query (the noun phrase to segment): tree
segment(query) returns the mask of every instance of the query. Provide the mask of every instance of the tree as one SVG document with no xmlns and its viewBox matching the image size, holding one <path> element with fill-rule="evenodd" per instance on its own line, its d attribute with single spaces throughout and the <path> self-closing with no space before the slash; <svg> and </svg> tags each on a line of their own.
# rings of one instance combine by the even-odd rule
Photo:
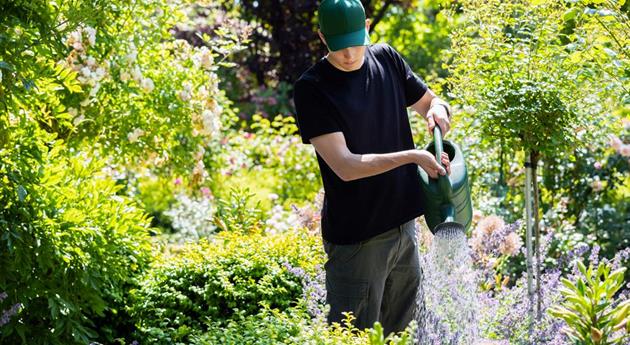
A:
<svg viewBox="0 0 630 345">
<path fill-rule="evenodd" d="M 450 67 L 452 75 L 449 79 L 454 95 L 463 103 L 474 108 L 474 115 L 469 125 L 478 130 L 486 144 L 500 144 L 506 152 L 522 156 L 527 171 L 525 185 L 526 193 L 528 290 L 530 299 L 530 316 L 533 316 L 534 299 L 531 237 L 534 230 L 536 236 L 537 277 L 540 277 L 540 254 L 539 205 L 537 169 L 541 160 L 580 144 L 604 129 L 598 121 L 602 116 L 602 106 L 612 110 L 616 105 L 610 104 L 604 105 L 595 92 L 598 74 L 574 59 L 569 45 L 575 42 L 581 42 L 579 37 L 573 37 L 568 29 L 568 11 L 572 11 L 571 3 L 537 0 L 489 1 L 467 0 L 461 2 L 465 23 L 452 34 L 453 62 Z M 541 309 L 538 296 L 538 318 Z M 530 191 L 533 186 L 533 206 Z M 536 290 L 540 293 L 539 279 Z"/>
</svg>

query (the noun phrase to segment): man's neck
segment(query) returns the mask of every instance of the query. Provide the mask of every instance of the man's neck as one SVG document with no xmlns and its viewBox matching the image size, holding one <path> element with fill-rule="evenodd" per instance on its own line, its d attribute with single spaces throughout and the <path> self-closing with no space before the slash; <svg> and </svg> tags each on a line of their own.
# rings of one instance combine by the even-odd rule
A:
<svg viewBox="0 0 630 345">
<path fill-rule="evenodd" d="M 325 58 L 336 68 L 342 71 L 346 72 L 350 72 L 355 71 L 361 68 L 365 62 L 365 54 L 362 58 L 362 61 L 360 65 L 355 69 L 350 70 L 346 69 L 343 67 L 336 64 L 333 60 L 329 58 L 329 54 L 326 54 Z"/>
</svg>

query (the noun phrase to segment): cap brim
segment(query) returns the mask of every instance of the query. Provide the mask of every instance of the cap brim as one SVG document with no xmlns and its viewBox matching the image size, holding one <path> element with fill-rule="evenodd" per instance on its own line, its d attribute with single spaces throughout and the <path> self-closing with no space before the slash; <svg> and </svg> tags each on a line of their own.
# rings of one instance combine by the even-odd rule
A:
<svg viewBox="0 0 630 345">
<path fill-rule="evenodd" d="M 367 29 L 363 28 L 363 29 L 353 32 L 346 34 L 331 36 L 325 36 L 326 42 L 328 47 L 331 51 L 335 51 L 343 49 L 354 46 L 362 46 L 370 44 L 369 35 Z"/>
</svg>

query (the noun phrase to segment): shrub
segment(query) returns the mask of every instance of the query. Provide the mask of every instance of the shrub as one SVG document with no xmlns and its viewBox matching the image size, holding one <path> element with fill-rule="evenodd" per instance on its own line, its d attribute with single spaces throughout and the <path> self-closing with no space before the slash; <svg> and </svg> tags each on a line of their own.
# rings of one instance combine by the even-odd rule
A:
<svg viewBox="0 0 630 345">
<path fill-rule="evenodd" d="M 84 344 L 100 335 L 105 338 L 115 336 L 115 330 L 125 326 L 110 322 L 102 327 L 95 326 L 102 320 L 121 311 L 126 301 L 126 290 L 134 284 L 134 277 L 148 265 L 151 253 L 146 215 L 127 197 L 115 195 L 121 187 L 102 173 L 104 162 L 97 157 L 81 152 L 69 157 L 62 156 L 63 143 L 51 140 L 49 151 L 44 147 L 15 145 L 15 149 L 0 149 L 0 202 L 3 206 L 0 212 L 0 291 L 5 291 L 23 305 L 23 310 L 3 328 L 0 339 L 9 343 L 50 344 Z M 19 130 L 10 135 L 18 143 L 24 133 Z"/>
<path fill-rule="evenodd" d="M 404 331 L 386 338 L 379 322 L 375 323 L 373 329 L 359 330 L 353 327 L 352 322 L 353 318 L 352 314 L 347 314 L 343 324 L 336 323 L 329 327 L 322 318 L 310 319 L 300 308 L 293 308 L 283 312 L 266 308 L 255 315 L 241 316 L 234 320 L 230 320 L 225 323 L 214 322 L 210 324 L 207 332 L 200 336 L 196 337 L 192 343 L 197 345 L 220 344 L 254 344 L 258 345 L 277 344 L 306 344 L 329 345 L 410 345 L 414 342 L 411 334 L 415 334 L 415 325 L 411 325 Z"/>
<path fill-rule="evenodd" d="M 284 263 L 288 263 L 294 267 L 302 267 L 308 274 L 315 275 L 315 265 L 323 262 L 323 253 L 317 237 L 307 235 L 304 231 L 284 233 L 280 235 L 266 236 L 258 232 L 245 235 L 233 232 L 222 232 L 212 239 L 203 239 L 197 244 L 188 244 L 179 256 L 164 258 L 155 264 L 144 278 L 139 289 L 132 291 L 134 301 L 130 311 L 139 328 L 139 336 L 151 344 L 167 344 L 190 341 L 192 336 L 209 329 L 205 322 L 218 322 L 256 314 L 262 306 L 283 310 L 297 305 L 302 293 L 302 283 L 299 277 L 288 270 Z"/>
</svg>

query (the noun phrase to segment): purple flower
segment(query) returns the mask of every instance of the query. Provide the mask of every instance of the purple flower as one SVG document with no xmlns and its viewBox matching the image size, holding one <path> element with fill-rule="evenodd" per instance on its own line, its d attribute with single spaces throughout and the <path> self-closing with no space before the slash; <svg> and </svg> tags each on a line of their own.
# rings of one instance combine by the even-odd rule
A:
<svg viewBox="0 0 630 345">
<path fill-rule="evenodd" d="M 16 303 L 8 310 L 4 311 L 1 317 L 0 318 L 0 327 L 3 326 L 9 322 L 11 317 L 17 314 L 17 312 L 24 306 L 20 303 Z"/>
</svg>

